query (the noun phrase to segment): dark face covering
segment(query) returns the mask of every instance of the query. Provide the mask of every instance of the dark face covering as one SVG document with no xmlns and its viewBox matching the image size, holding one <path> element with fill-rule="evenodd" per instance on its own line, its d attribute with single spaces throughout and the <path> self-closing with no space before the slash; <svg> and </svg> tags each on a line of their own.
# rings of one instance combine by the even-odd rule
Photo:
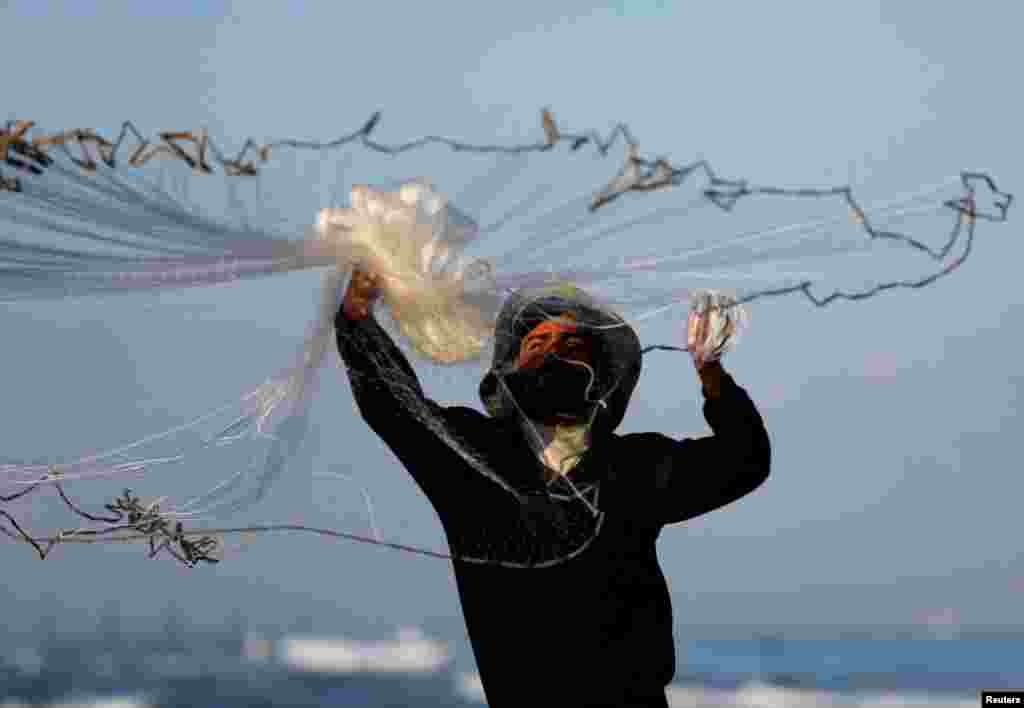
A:
<svg viewBox="0 0 1024 708">
<path fill-rule="evenodd" d="M 567 418 L 586 419 L 591 412 L 595 402 L 586 400 L 592 383 L 591 369 L 547 354 L 543 364 L 534 368 L 517 370 L 503 377 L 504 383 L 524 415 L 532 420 L 543 422 Z"/>
<path fill-rule="evenodd" d="M 546 321 L 532 329 L 522 340 L 515 371 L 505 376 L 505 384 L 525 415 L 532 420 L 543 422 L 563 422 L 567 419 L 582 419 L 589 414 L 593 403 L 587 401 L 593 381 L 593 351 L 590 339 L 579 335 L 572 313 L 559 318 Z"/>
</svg>

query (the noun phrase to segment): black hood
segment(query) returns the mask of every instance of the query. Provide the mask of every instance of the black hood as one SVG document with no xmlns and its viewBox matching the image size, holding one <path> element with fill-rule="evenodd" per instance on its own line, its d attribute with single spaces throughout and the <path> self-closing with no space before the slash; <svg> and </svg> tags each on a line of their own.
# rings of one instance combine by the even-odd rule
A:
<svg viewBox="0 0 1024 708">
<path fill-rule="evenodd" d="M 569 313 L 574 315 L 576 323 L 590 335 L 594 343 L 595 382 L 590 397 L 605 399 L 607 408 L 599 408 L 591 430 L 594 437 L 610 434 L 621 423 L 640 374 L 642 357 L 639 339 L 634 330 L 617 314 L 596 304 L 586 293 L 569 284 L 547 288 L 518 291 L 510 296 L 503 305 L 496 322 L 492 365 L 479 386 L 480 399 L 491 416 L 498 418 L 510 418 L 517 415 L 518 409 L 499 382 L 495 372 L 511 374 L 523 338 L 535 326 L 548 319 Z"/>
</svg>

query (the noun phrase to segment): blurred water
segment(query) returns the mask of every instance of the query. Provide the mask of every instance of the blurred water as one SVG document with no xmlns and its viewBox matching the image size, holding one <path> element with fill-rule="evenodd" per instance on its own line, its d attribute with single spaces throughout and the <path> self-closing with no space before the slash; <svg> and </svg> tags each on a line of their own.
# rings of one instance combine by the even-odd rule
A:
<svg viewBox="0 0 1024 708">
<path fill-rule="evenodd" d="M 441 641 L 414 630 L 401 630 L 397 636 L 370 641 L 308 636 L 257 636 L 240 629 L 221 634 L 164 631 L 158 635 L 95 635 L 48 638 L 35 646 L 25 637 L 7 637 L 0 649 L 0 708 L 28 706 L 164 707 L 179 706 L 304 706 L 347 705 L 428 707 L 483 705 L 483 694 L 468 645 L 464 640 Z M 873 639 L 795 640 L 772 636 L 752 639 L 694 640 L 680 644 L 680 666 L 675 683 L 667 689 L 670 703 L 675 708 L 705 706 L 785 707 L 930 705 L 935 706 L 975 706 L 980 688 L 1024 688 L 1024 639 Z"/>
</svg>

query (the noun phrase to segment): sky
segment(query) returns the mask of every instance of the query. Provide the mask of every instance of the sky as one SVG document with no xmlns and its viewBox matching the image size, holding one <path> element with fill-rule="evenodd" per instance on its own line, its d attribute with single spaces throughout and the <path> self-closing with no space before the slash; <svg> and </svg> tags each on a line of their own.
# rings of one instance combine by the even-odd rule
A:
<svg viewBox="0 0 1024 708">
<path fill-rule="evenodd" d="M 394 140 L 431 133 L 487 138 L 494 123 L 519 136 L 535 129 L 539 107 L 550 105 L 567 124 L 604 130 L 624 120 L 645 147 L 683 162 L 707 156 L 721 172 L 771 184 L 820 185 L 852 183 L 881 194 L 927 184 L 963 169 L 989 170 L 1010 193 L 1024 186 L 1018 132 L 1024 110 L 1009 67 L 1024 64 L 1018 36 L 1022 10 L 1006 3 L 756 2 L 723 4 L 658 2 L 376 3 L 153 3 L 51 3 L 37 1 L 0 3 L 6 56 L 18 58 L 4 82 L 4 118 L 31 117 L 44 124 L 113 130 L 124 118 L 152 127 L 205 125 L 213 135 L 330 138 L 383 110 L 382 135 Z M 756 307 L 752 330 L 725 363 L 762 409 L 774 446 L 772 478 L 748 499 L 661 535 L 658 552 L 673 594 L 678 637 L 694 624 L 796 626 L 905 624 L 953 608 L 964 625 L 1024 626 L 1024 565 L 1020 545 L 1021 347 L 1024 297 L 1016 287 L 1021 259 L 1018 213 L 1008 223 L 980 228 L 975 254 L 961 271 L 930 288 L 817 310 L 793 299 Z M 295 347 L 314 279 L 268 282 L 207 291 L 217 310 L 191 329 L 118 304 L 0 310 L 6 354 L 0 374 L 0 455 L 33 458 L 106 446 L 165 421 L 200 412 L 258 380 Z M 144 626 L 174 603 L 196 624 L 218 624 L 236 607 L 256 624 L 320 627 L 328 631 L 405 624 L 461 632 L 455 584 L 448 563 L 355 545 L 266 534 L 220 566 L 191 571 L 123 549 L 65 548 L 42 564 L 22 546 L 0 545 L 5 571 L 0 614 L 9 628 L 28 628 L 56 602 L 63 627 L 88 628 L 111 602 Z M 339 369 L 329 366 L 308 469 L 294 469 L 259 511 L 269 519 L 293 518 L 304 507 L 324 526 L 333 522 L 331 500 L 353 492 L 310 473 L 339 455 L 344 465 L 389 480 L 376 505 L 385 524 L 432 547 L 444 541 L 430 510 L 384 448 L 355 416 Z M 622 431 L 657 430 L 677 435 L 702 429 L 696 380 L 685 359 L 667 357 L 648 361 Z M 667 325 L 644 333 L 654 338 L 674 337 Z"/>
</svg>

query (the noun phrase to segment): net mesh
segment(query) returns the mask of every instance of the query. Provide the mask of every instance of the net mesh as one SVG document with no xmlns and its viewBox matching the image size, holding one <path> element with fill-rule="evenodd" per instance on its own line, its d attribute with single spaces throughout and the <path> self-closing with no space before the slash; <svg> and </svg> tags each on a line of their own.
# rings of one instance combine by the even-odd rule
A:
<svg viewBox="0 0 1024 708">
<path fill-rule="evenodd" d="M 732 345 L 742 305 L 787 295 L 799 295 L 815 306 L 867 299 L 889 290 L 922 288 L 960 268 L 972 251 L 977 223 L 1005 221 L 1012 200 L 989 175 L 969 171 L 927 187 L 873 201 L 855 198 L 852 187 L 788 188 L 720 177 L 705 159 L 683 164 L 644 156 L 626 125 L 617 125 L 609 136 L 565 131 L 543 110 L 540 140 L 501 145 L 430 136 L 403 142 L 378 142 L 380 114 L 332 142 L 249 140 L 231 157 L 202 131 L 163 131 L 150 140 L 128 122 L 115 137 L 84 130 L 47 132 L 26 121 L 9 123 L 0 136 L 0 298 L 8 307 L 34 307 L 45 301 L 103 308 L 111 295 L 161 293 L 303 271 L 323 274 L 316 307 L 295 360 L 234 401 L 145 437 L 95 453 L 35 461 L 9 458 L 0 463 L 0 531 L 45 555 L 56 543 L 143 540 L 152 555 L 167 553 L 190 565 L 216 559 L 226 536 L 245 531 L 309 531 L 447 557 L 377 524 L 372 494 L 355 475 L 342 474 L 358 528 L 317 528 L 305 523 L 216 523 L 254 510 L 297 457 L 310 427 L 311 403 L 323 363 L 340 348 L 358 406 L 375 396 L 422 431 L 422 458 L 398 460 L 407 468 L 425 466 L 437 454 L 437 477 L 465 491 L 461 521 L 446 529 L 452 554 L 469 561 L 535 567 L 561 562 L 584 550 L 602 528 L 600 483 L 561 473 L 589 447 L 610 436 L 623 418 L 646 351 L 684 347 L 641 345 L 635 328 L 644 321 L 718 307 L 716 357 Z M 518 363 L 524 337 L 544 321 L 567 323 L 593 347 L 590 361 L 556 356 L 529 370 Z M 372 324 L 334 326 L 352 268 L 370 270 L 384 278 L 384 298 Z M 483 410 L 440 405 L 423 391 L 448 376 L 465 396 L 477 386 Z M 480 441 L 497 425 L 522 447 L 496 450 Z M 547 413 L 567 415 L 561 423 L 537 420 Z M 77 526 L 53 521 L 71 512 Z M 56 506 L 43 514 L 44 495 Z M 569 453 L 551 462 L 556 447 Z"/>
</svg>

